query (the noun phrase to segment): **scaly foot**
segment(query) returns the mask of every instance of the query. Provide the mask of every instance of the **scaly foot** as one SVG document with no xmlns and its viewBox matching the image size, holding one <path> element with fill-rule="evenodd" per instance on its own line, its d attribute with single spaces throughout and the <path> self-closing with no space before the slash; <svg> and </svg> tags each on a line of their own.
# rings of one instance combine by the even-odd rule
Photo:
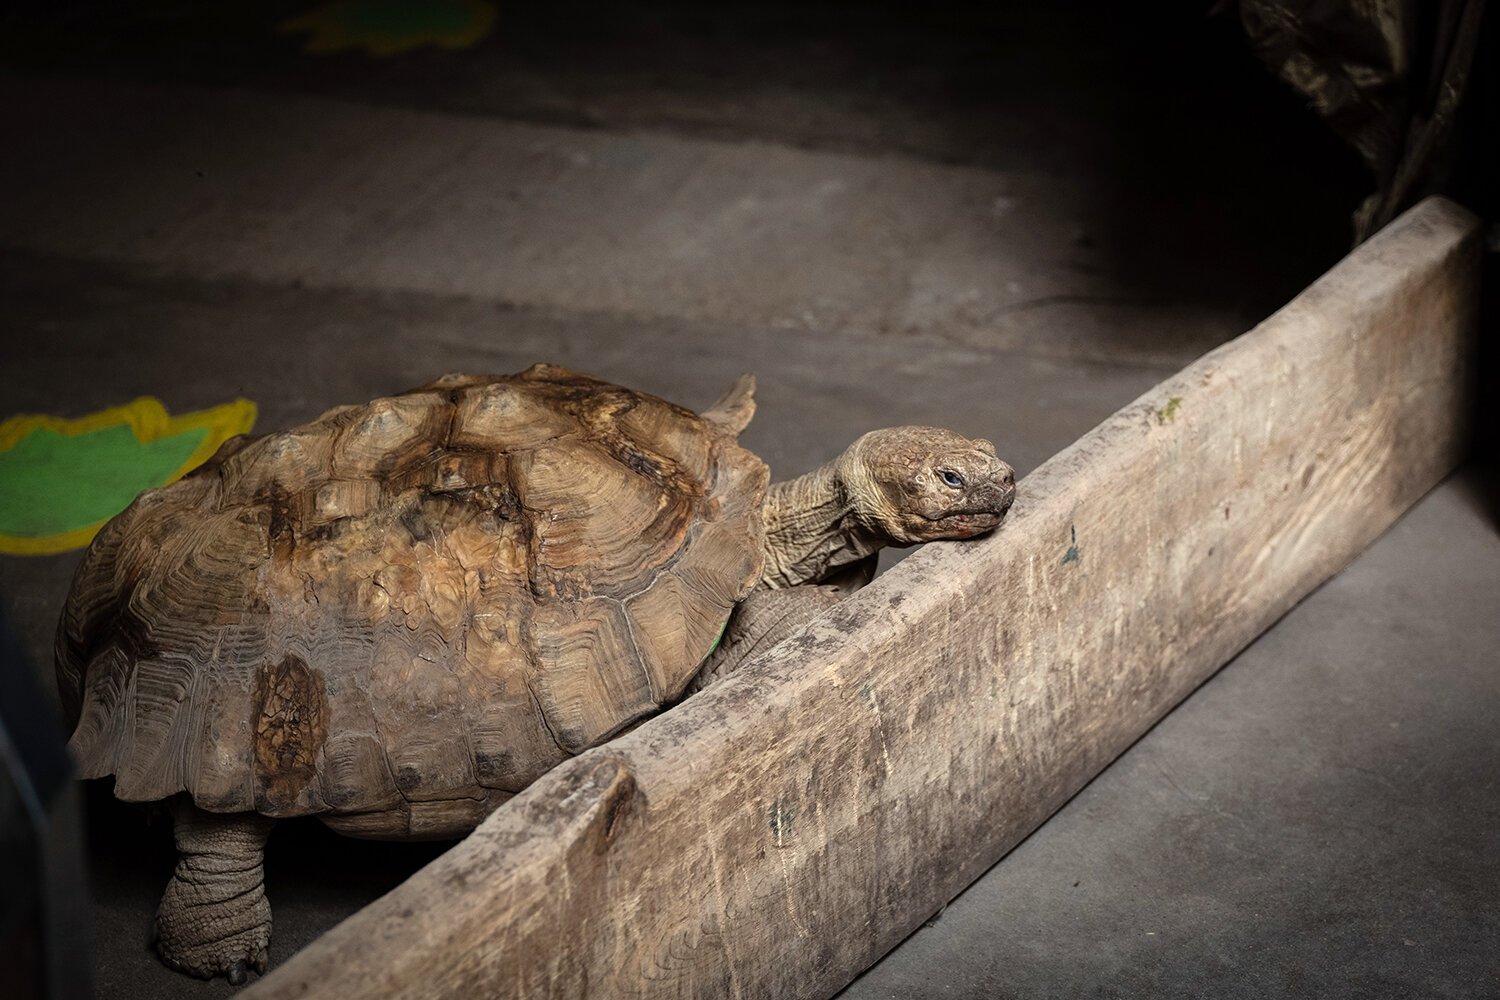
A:
<svg viewBox="0 0 1500 1000">
<path fill-rule="evenodd" d="M 164 962 L 173 968 L 205 979 L 224 974 L 233 985 L 243 984 L 250 968 L 262 973 L 267 967 L 272 916 L 263 885 L 263 848 L 274 821 L 254 814 L 218 815 L 199 810 L 184 798 L 173 804 L 175 835 L 181 858 L 159 906 L 156 923 L 158 951 Z"/>
</svg>

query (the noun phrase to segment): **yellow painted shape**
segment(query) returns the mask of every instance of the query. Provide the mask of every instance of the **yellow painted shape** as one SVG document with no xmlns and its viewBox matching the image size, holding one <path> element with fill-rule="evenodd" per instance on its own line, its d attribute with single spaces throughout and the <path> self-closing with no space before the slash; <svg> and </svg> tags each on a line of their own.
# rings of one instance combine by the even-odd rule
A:
<svg viewBox="0 0 1500 1000">
<path fill-rule="evenodd" d="M 145 444 L 190 431 L 204 429 L 207 433 L 190 455 L 160 486 L 175 481 L 210 458 L 227 439 L 250 431 L 257 416 L 257 407 L 252 401 L 242 398 L 209 409 L 171 416 L 161 402 L 153 397 L 140 397 L 129 403 L 71 419 L 42 414 L 22 414 L 0 422 L 0 452 L 9 451 L 33 432 L 44 430 L 66 437 L 75 437 L 123 425 L 128 426 L 139 443 Z M 0 533 L 0 554 L 39 555 L 60 553 L 86 546 L 109 519 L 105 518 L 92 524 L 46 537 L 21 537 Z"/>
</svg>

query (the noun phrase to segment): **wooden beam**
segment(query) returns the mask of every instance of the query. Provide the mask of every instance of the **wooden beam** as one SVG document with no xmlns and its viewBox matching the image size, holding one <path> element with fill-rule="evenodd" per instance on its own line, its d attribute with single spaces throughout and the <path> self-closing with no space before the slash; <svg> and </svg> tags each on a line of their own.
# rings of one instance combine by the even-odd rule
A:
<svg viewBox="0 0 1500 1000">
<path fill-rule="evenodd" d="M 1462 455 L 1477 294 L 1477 225 L 1453 204 L 1431 199 L 1398 220 L 1260 326 L 1151 390 L 1027 478 L 1008 522 L 987 541 L 930 545 L 748 668 L 613 743 L 567 762 L 498 811 L 465 841 L 253 985 L 246 997 L 825 997 L 839 990 L 1014 846 L 1165 713 L 1308 592 L 1347 563 L 1453 467 Z"/>
</svg>

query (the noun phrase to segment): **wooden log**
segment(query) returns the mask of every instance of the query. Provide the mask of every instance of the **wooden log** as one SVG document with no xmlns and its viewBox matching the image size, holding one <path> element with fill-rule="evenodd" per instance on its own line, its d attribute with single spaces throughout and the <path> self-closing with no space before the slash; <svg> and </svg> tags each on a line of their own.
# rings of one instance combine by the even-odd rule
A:
<svg viewBox="0 0 1500 1000">
<path fill-rule="evenodd" d="M 247 997 L 825 997 L 837 991 L 995 862 L 1180 700 L 1319 583 L 1347 563 L 1455 465 L 1462 454 L 1477 295 L 1477 225 L 1453 204 L 1431 199 L 1400 219 L 1261 325 L 1150 391 L 1028 477 L 1008 522 L 987 541 L 930 545 L 738 674 L 619 739 L 560 766 L 490 817 L 474 834 L 386 896 L 337 927 L 249 989 Z"/>
</svg>

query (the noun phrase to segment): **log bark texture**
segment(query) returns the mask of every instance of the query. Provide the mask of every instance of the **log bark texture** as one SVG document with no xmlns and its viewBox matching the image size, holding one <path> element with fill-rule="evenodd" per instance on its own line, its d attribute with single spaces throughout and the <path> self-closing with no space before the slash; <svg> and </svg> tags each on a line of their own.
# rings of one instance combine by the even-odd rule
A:
<svg viewBox="0 0 1500 1000">
<path fill-rule="evenodd" d="M 1256 329 L 1203 358 L 1122 410 L 1027 478 L 1008 521 L 984 542 L 930 545 L 734 676 L 613 742 L 565 763 L 502 807 L 453 850 L 286 962 L 247 992 L 246 997 L 828 997 L 882 955 L 1015 845 L 1171 708 L 1312 589 L 1346 564 L 1457 463 L 1463 452 L 1477 302 L 1478 229 L 1467 212 L 1432 199 L 1402 217 Z"/>
</svg>

